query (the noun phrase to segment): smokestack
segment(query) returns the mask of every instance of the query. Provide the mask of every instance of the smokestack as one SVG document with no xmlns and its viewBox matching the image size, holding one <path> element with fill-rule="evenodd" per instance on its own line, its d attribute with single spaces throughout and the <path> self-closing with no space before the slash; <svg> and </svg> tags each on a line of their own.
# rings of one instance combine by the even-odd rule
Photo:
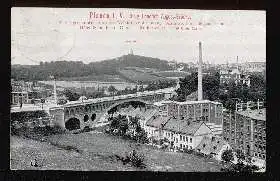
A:
<svg viewBox="0 0 280 181">
<path fill-rule="evenodd" d="M 238 55 L 237 57 L 237 61 L 236 59 L 237 63 L 236 61 L 237 65 L 237 69 L 239 69 L 238 59 Z"/>
<path fill-rule="evenodd" d="M 198 101 L 199 101 L 203 99 L 203 95 L 202 82 L 202 46 L 200 41 L 199 43 L 199 60 L 198 65 L 199 63 L 198 68 Z"/>
</svg>

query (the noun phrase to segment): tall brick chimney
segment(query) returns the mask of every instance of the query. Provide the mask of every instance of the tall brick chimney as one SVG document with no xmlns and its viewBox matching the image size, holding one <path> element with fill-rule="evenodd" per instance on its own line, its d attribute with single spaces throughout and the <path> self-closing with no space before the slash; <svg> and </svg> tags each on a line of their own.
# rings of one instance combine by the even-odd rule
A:
<svg viewBox="0 0 280 181">
<path fill-rule="evenodd" d="M 198 70 L 198 101 L 199 101 L 203 99 L 203 95 L 202 82 L 202 46 L 200 41 L 199 43 L 199 55 Z"/>
</svg>

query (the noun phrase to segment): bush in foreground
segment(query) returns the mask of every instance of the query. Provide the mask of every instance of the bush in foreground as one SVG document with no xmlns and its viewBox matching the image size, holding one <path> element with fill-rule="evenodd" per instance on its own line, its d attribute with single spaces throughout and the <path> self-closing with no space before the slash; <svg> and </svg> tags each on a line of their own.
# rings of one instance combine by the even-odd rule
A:
<svg viewBox="0 0 280 181">
<path fill-rule="evenodd" d="M 121 160 L 124 165 L 128 163 L 129 163 L 133 166 L 137 168 L 146 168 L 146 166 L 144 162 L 145 160 L 145 156 L 143 154 L 137 153 L 134 149 L 131 153 L 127 154 L 123 157 L 124 156 L 115 155 L 117 159 L 117 160 Z"/>
</svg>

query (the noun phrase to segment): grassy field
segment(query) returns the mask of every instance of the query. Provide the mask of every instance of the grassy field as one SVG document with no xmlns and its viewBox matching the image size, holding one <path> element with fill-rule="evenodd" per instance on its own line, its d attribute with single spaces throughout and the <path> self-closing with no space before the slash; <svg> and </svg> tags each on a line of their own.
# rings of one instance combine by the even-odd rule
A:
<svg viewBox="0 0 280 181">
<path fill-rule="evenodd" d="M 116 160 L 114 156 L 115 154 L 123 156 L 134 149 L 145 155 L 145 163 L 148 167 L 140 171 L 167 171 L 190 172 L 200 171 L 201 172 L 215 172 L 220 171 L 221 165 L 214 160 L 207 160 L 203 158 L 185 153 L 180 153 L 168 152 L 145 145 L 140 145 L 130 141 L 96 132 L 85 132 L 87 133 L 73 134 L 63 134 L 53 135 L 45 137 L 45 142 L 41 142 L 23 138 L 16 136 L 11 136 L 11 169 L 22 169 L 65 170 L 81 170 L 106 171 L 110 170 L 123 171 L 132 171 L 141 170 L 128 165 L 123 165 L 122 162 Z M 40 167 L 32 167 L 30 161 L 35 158 L 38 160 Z"/>
</svg>

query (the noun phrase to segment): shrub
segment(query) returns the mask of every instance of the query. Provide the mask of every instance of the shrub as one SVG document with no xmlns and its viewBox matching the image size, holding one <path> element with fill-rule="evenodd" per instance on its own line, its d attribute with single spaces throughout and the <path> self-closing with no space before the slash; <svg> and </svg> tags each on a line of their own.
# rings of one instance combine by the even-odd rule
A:
<svg viewBox="0 0 280 181">
<path fill-rule="evenodd" d="M 184 154 L 185 153 L 191 154 L 195 151 L 193 149 L 189 149 L 185 148 L 186 149 L 183 149 Z"/>
<path fill-rule="evenodd" d="M 221 159 L 226 162 L 230 162 L 233 161 L 234 157 L 233 156 L 233 152 L 230 148 L 230 150 L 225 150 L 222 154 Z"/>
<path fill-rule="evenodd" d="M 140 154 L 138 153 L 134 150 L 130 153 L 129 158 L 129 159 L 134 167 L 140 168 L 144 168 L 146 167 L 144 163 L 145 158 L 143 154 Z"/>
</svg>

